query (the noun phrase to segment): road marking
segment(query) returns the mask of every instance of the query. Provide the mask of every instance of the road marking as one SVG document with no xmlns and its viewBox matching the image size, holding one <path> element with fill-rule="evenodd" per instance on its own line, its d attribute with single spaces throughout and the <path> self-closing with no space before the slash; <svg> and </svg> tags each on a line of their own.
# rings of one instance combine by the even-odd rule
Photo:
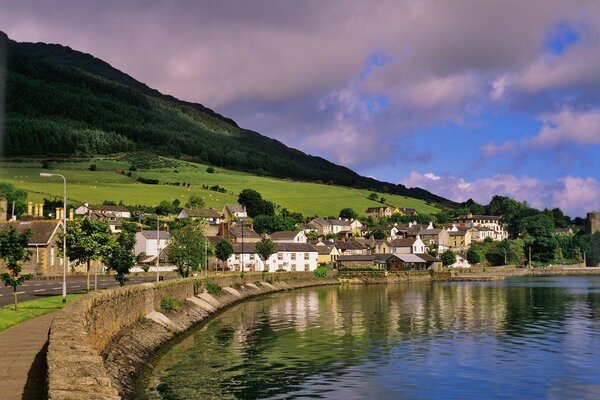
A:
<svg viewBox="0 0 600 400">
<path fill-rule="evenodd" d="M 43 284 L 37 283 L 39 284 L 34 284 L 34 286 L 40 286 Z"/>
<path fill-rule="evenodd" d="M 47 290 L 45 289 L 35 289 L 37 290 L 33 290 L 33 292 L 39 292 Z"/>
<path fill-rule="evenodd" d="M 15 294 L 19 295 L 20 294 L 24 294 L 27 292 L 22 291 L 20 292 L 16 292 Z"/>
<path fill-rule="evenodd" d="M 57 290 L 62 288 L 60 287 L 56 287 L 54 288 L 50 289 L 52 290 Z"/>
</svg>

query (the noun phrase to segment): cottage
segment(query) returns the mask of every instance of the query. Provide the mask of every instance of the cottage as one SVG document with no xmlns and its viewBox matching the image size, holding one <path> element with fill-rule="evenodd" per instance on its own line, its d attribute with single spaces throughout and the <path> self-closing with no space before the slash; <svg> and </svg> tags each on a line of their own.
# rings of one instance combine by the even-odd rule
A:
<svg viewBox="0 0 600 400">
<path fill-rule="evenodd" d="M 136 241 L 134 252 L 136 255 L 145 254 L 145 256 L 150 256 L 155 257 L 167 247 L 172 236 L 166 231 L 143 230 L 136 233 L 135 237 Z"/>
<path fill-rule="evenodd" d="M 420 255 L 412 254 L 394 254 L 393 256 L 394 258 L 388 261 L 390 266 L 389 269 L 390 272 L 404 271 L 419 270 L 427 270 L 427 262 Z"/>
<path fill-rule="evenodd" d="M 63 230 L 63 222 L 54 220 L 35 220 L 31 221 L 13 221 L 0 223 L 0 232 L 14 227 L 19 232 L 24 232 L 30 229 L 32 234 L 28 241 L 27 249 L 31 252 L 30 260 L 22 263 L 23 269 L 22 273 L 26 274 L 49 275 L 59 275 L 63 273 L 63 260 L 62 253 L 59 248 L 59 235 Z M 4 270 L 4 266 L 0 264 L 0 271 Z"/>
<path fill-rule="evenodd" d="M 468 230 L 452 230 L 448 232 L 449 234 L 449 247 L 456 250 L 466 250 L 470 245 L 472 241 L 471 238 L 471 232 Z"/>
<path fill-rule="evenodd" d="M 390 254 L 385 255 L 375 254 L 369 254 L 367 255 L 340 255 L 337 259 L 337 268 L 342 269 L 346 268 L 347 269 L 377 268 L 382 270 L 386 270 L 386 261 L 390 256 Z"/>
<path fill-rule="evenodd" d="M 307 243 L 277 243 L 277 251 L 264 262 L 256 252 L 256 243 L 244 243 L 243 250 L 241 242 L 233 245 L 234 249 L 234 253 L 228 260 L 229 267 L 233 270 L 240 271 L 243 265 L 244 271 L 265 271 L 269 272 L 284 271 L 312 271 L 316 269 L 318 265 L 318 252 L 316 248 Z"/>
<path fill-rule="evenodd" d="M 394 210 L 394 214 L 397 214 L 411 216 L 417 215 L 417 213 L 416 209 L 412 208 L 407 208 L 403 207 L 401 208 L 397 208 Z"/>
<path fill-rule="evenodd" d="M 318 244 L 314 246 L 318 253 L 318 264 L 330 264 L 335 263 L 340 254 L 339 250 L 333 245 Z"/>
<path fill-rule="evenodd" d="M 221 216 L 215 209 L 211 208 L 183 208 L 176 218 L 181 219 L 202 220 L 206 222 L 206 234 L 211 236 L 217 235 L 219 230 L 219 225 L 221 221 Z"/>
<path fill-rule="evenodd" d="M 334 234 L 342 233 L 351 234 L 355 236 L 359 236 L 361 232 L 361 229 L 363 226 L 361 222 L 357 220 L 333 219 L 327 219 L 315 218 L 309 222 L 309 225 L 316 229 L 318 233 L 323 235 Z"/>
<path fill-rule="evenodd" d="M 393 210 L 388 206 L 384 207 L 373 207 L 367 208 L 367 209 L 365 213 L 367 217 L 371 216 L 370 217 L 376 220 L 380 219 L 382 217 L 391 217 L 393 212 Z"/>
<path fill-rule="evenodd" d="M 425 245 L 418 235 L 416 237 L 412 238 L 396 239 L 390 242 L 390 247 L 391 253 L 396 254 L 421 254 L 425 253 Z"/>
<path fill-rule="evenodd" d="M 286 243 L 307 243 L 307 239 L 306 234 L 302 231 L 280 231 L 274 232 L 270 235 L 271 240 L 275 242 Z"/>
<path fill-rule="evenodd" d="M 121 205 L 92 205 L 88 203 L 84 203 L 75 209 L 75 214 L 84 216 L 85 215 L 90 215 L 91 213 L 95 213 L 104 214 L 109 213 L 113 214 L 117 218 L 122 219 L 126 219 L 131 218 L 131 214 L 130 210 L 125 207 Z"/>
<path fill-rule="evenodd" d="M 246 211 L 246 207 L 239 204 L 228 204 L 223 207 L 222 213 L 222 217 L 225 222 L 229 222 L 249 217 L 248 216 Z"/>
<path fill-rule="evenodd" d="M 390 243 L 385 239 L 376 239 L 372 236 L 368 239 L 355 239 L 358 243 L 362 244 L 368 254 L 383 254 L 390 253 Z"/>
<path fill-rule="evenodd" d="M 361 243 L 355 240 L 350 240 L 346 241 L 335 241 L 335 246 L 339 251 L 341 255 L 359 255 L 368 253 L 367 248 Z"/>
<path fill-rule="evenodd" d="M 242 241 L 246 243 L 253 243 L 257 242 L 261 240 L 261 236 L 257 233 L 249 226 L 232 226 L 227 229 L 226 234 L 224 238 L 229 240 L 233 243 L 241 243 Z"/>
<path fill-rule="evenodd" d="M 439 251 L 445 251 L 448 247 L 449 235 L 447 231 L 443 229 L 434 228 L 431 222 L 425 229 L 421 229 L 418 234 L 426 246 L 434 246 Z"/>
</svg>

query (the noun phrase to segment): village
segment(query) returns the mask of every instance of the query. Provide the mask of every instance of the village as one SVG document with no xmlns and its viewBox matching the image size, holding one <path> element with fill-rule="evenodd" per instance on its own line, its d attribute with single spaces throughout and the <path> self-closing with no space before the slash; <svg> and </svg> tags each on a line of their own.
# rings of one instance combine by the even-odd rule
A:
<svg viewBox="0 0 600 400">
<path fill-rule="evenodd" d="M 368 225 L 357 218 L 314 218 L 304 223 L 297 223 L 295 229 L 259 234 L 253 229 L 253 220 L 249 217 L 245 206 L 238 204 L 226 204 L 222 210 L 200 207 L 193 208 L 183 207 L 172 219 L 186 223 L 193 222 L 201 225 L 206 244 L 203 265 L 198 265 L 195 271 L 227 271 L 250 272 L 315 271 L 319 266 L 342 270 L 383 270 L 391 272 L 406 271 L 438 270 L 442 267 L 459 268 L 470 268 L 474 261 L 466 255 L 472 244 L 486 242 L 501 242 L 508 238 L 501 216 L 468 214 L 455 217 L 448 225 L 421 224 L 416 222 L 417 212 L 410 208 L 376 207 L 365 210 L 363 221 L 373 222 Z M 60 276 L 63 271 L 63 254 L 60 249 L 64 221 L 69 222 L 83 218 L 105 222 L 113 235 L 118 235 L 138 217 L 123 205 L 93 205 L 85 203 L 76 208 L 70 208 L 67 216 L 62 208 L 57 208 L 44 218 L 44 203 L 28 202 L 26 212 L 18 220 L 7 218 L 7 200 L 0 200 L 0 208 L 4 210 L 0 217 L 0 231 L 14 226 L 20 232 L 31 230 L 28 245 L 31 256 L 24 264 L 23 273 L 35 276 Z M 169 247 L 173 240 L 167 225 L 159 225 L 157 229 L 142 229 L 142 223 L 135 224 L 135 244 L 133 248 L 136 262 L 130 273 L 171 271 L 176 269 L 169 258 Z M 68 274 L 82 274 L 86 272 L 86 265 L 70 260 Z M 256 248 L 261 241 L 273 242 L 271 254 L 264 258 Z M 107 273 L 102 257 L 94 257 L 90 264 L 97 273 Z M 230 250 L 219 260 L 214 249 L 223 241 L 231 243 Z M 399 215 L 410 221 L 406 224 L 396 223 L 384 225 L 378 223 Z M 556 235 L 573 235 L 571 228 L 556 231 Z M 598 221 L 597 213 L 589 213 L 589 221 Z"/>
</svg>

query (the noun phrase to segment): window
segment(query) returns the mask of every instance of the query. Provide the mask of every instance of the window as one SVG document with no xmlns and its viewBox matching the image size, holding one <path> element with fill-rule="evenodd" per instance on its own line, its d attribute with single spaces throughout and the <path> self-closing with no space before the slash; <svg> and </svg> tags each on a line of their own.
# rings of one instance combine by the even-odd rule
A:
<svg viewBox="0 0 600 400">
<path fill-rule="evenodd" d="M 51 247 L 50 252 L 50 262 L 51 266 L 54 266 L 55 264 L 55 259 L 54 261 L 55 255 L 55 248 L 53 247 Z"/>
<path fill-rule="evenodd" d="M 304 260 L 307 261 L 309 260 L 309 253 L 304 253 Z"/>
<path fill-rule="evenodd" d="M 291 253 L 291 260 L 296 260 L 296 253 Z"/>
<path fill-rule="evenodd" d="M 304 269 L 305 271 L 309 271 L 309 264 L 305 264 Z"/>
<path fill-rule="evenodd" d="M 283 253 L 277 253 L 277 259 L 279 260 L 283 260 Z"/>
</svg>

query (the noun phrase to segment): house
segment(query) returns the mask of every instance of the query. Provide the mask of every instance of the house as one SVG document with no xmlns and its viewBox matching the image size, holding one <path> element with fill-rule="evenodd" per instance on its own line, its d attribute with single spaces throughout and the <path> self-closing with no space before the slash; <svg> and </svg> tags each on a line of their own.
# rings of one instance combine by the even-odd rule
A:
<svg viewBox="0 0 600 400">
<path fill-rule="evenodd" d="M 27 248 L 31 253 L 30 260 L 22 263 L 23 267 L 22 274 L 51 275 L 62 275 L 63 271 L 63 260 L 62 253 L 59 248 L 59 235 L 63 230 L 63 222 L 60 220 L 33 220 L 31 221 L 18 221 L 0 222 L 0 231 L 9 230 L 12 226 L 19 232 L 24 232 L 31 229 L 31 235 L 28 241 Z M 4 266 L 0 263 L 0 271 L 4 271 Z"/>
<path fill-rule="evenodd" d="M 339 250 L 333 245 L 327 245 L 321 244 L 314 246 L 318 253 L 318 264 L 328 264 L 335 263 L 340 255 Z"/>
<path fill-rule="evenodd" d="M 156 257 L 159 252 L 167 248 L 167 247 L 171 238 L 170 232 L 165 231 L 147 230 L 137 231 L 135 236 L 136 242 L 134 249 L 136 256 L 143 253 L 147 256 L 152 256 Z"/>
<path fill-rule="evenodd" d="M 396 214 L 411 216 L 417 215 L 417 213 L 416 209 L 412 208 L 406 208 L 402 207 L 404 208 L 396 208 L 394 211 L 395 215 Z"/>
<path fill-rule="evenodd" d="M 471 232 L 468 230 L 452 230 L 448 232 L 449 234 L 449 242 L 448 244 L 451 249 L 458 250 L 466 250 L 470 245 L 472 241 L 471 238 Z"/>
<path fill-rule="evenodd" d="M 376 239 L 372 236 L 368 239 L 356 239 L 357 242 L 362 244 L 366 250 L 368 254 L 381 254 L 390 253 L 390 243 L 385 239 Z"/>
<path fill-rule="evenodd" d="M 390 242 L 390 247 L 391 253 L 396 254 L 421 254 L 425 253 L 426 249 L 425 245 L 418 235 L 413 238 L 395 239 Z"/>
<path fill-rule="evenodd" d="M 421 258 L 421 254 L 394 254 L 393 256 L 394 258 L 388 260 L 390 272 L 406 271 L 417 270 L 426 270 L 428 262 Z"/>
<path fill-rule="evenodd" d="M 206 234 L 210 236 L 217 235 L 219 230 L 219 225 L 221 221 L 221 216 L 215 209 L 211 208 L 183 208 L 176 218 L 181 219 L 204 220 L 206 223 Z"/>
<path fill-rule="evenodd" d="M 375 254 L 370 254 L 366 255 L 365 254 L 361 255 L 340 255 L 337 259 L 337 269 L 343 269 L 345 268 L 350 269 L 373 268 L 375 267 L 382 270 L 386 270 L 386 261 L 390 256 L 390 254 L 385 255 Z"/>
<path fill-rule="evenodd" d="M 421 229 L 418 234 L 426 246 L 435 246 L 438 252 L 446 250 L 448 248 L 449 234 L 445 229 L 441 228 L 434 228 L 431 222 L 425 229 Z"/>
<path fill-rule="evenodd" d="M 313 226 L 309 224 L 299 223 L 295 225 L 306 234 L 314 232 L 316 233 L 317 231 L 317 229 Z"/>
<path fill-rule="evenodd" d="M 131 218 L 131 214 L 130 210 L 125 207 L 121 205 L 91 205 L 88 203 L 84 203 L 75 209 L 75 214 L 80 215 L 89 215 L 92 213 L 97 213 L 102 214 L 109 213 L 113 214 L 117 218 L 122 219 L 126 219 Z"/>
<path fill-rule="evenodd" d="M 307 243 L 307 237 L 304 231 L 277 231 L 279 232 L 274 232 L 270 235 L 270 239 L 275 242 L 288 243 Z"/>
<path fill-rule="evenodd" d="M 87 214 L 88 218 L 95 220 L 99 220 L 108 223 L 110 229 L 112 234 L 117 234 L 121 233 L 122 229 L 122 223 L 121 218 L 117 217 L 117 215 L 111 212 L 100 213 L 98 212 L 91 212 Z"/>
<path fill-rule="evenodd" d="M 368 207 L 365 213 L 368 218 L 369 216 L 374 219 L 379 219 L 382 217 L 391 217 L 393 212 L 393 210 L 388 206 L 384 207 Z"/>
<path fill-rule="evenodd" d="M 449 267 L 456 268 L 469 268 L 472 266 L 471 265 L 467 260 L 464 254 L 456 254 L 456 262 L 450 265 L 449 266 Z"/>
<path fill-rule="evenodd" d="M 490 228 L 483 226 L 479 226 L 479 227 L 467 229 L 471 234 L 471 238 L 472 242 L 482 242 L 489 238 L 492 240 L 495 240 L 496 235 L 495 231 Z M 454 228 L 453 228 L 453 230 L 459 230 Z"/>
<path fill-rule="evenodd" d="M 350 240 L 346 241 L 335 241 L 335 246 L 338 250 L 341 255 L 358 255 L 367 253 L 367 248 L 361 243 L 355 240 Z"/>
<path fill-rule="evenodd" d="M 261 240 L 261 236 L 257 233 L 249 226 L 241 227 L 243 226 L 230 226 L 226 231 L 223 237 L 233 243 L 241 243 L 242 241 L 246 243 L 253 243 L 257 242 Z"/>
<path fill-rule="evenodd" d="M 470 214 L 466 214 L 453 219 L 454 224 L 460 229 L 485 227 L 490 229 L 495 232 L 494 239 L 499 241 L 508 238 L 508 233 L 504 229 L 499 216 Z"/>
<path fill-rule="evenodd" d="M 430 255 L 426 253 L 422 253 L 424 254 L 418 254 L 419 258 L 423 259 L 426 263 L 427 265 L 427 269 L 430 269 L 435 271 L 439 269 L 442 265 L 441 260 L 436 257 Z"/>
<path fill-rule="evenodd" d="M 284 271 L 312 271 L 316 269 L 318 265 L 318 252 L 315 247 L 307 243 L 277 243 L 277 251 L 264 262 L 256 252 L 256 243 L 244 243 L 243 250 L 241 242 L 233 244 L 234 252 L 228 260 L 228 265 L 232 270 L 241 271 L 242 265 L 245 271 L 265 271 L 269 272 Z"/>
<path fill-rule="evenodd" d="M 359 236 L 361 232 L 363 225 L 360 221 L 353 219 L 354 220 L 336 219 L 327 219 L 315 218 L 309 222 L 309 225 L 316 229 L 318 233 L 323 235 L 343 233 L 351 234 L 355 236 Z"/>
<path fill-rule="evenodd" d="M 224 222 L 229 222 L 237 220 L 248 217 L 246 210 L 246 207 L 239 204 L 228 204 L 223 207 L 222 213 L 222 218 L 226 221 Z"/>
<path fill-rule="evenodd" d="M 570 236 L 574 235 L 574 232 L 572 228 L 571 227 L 568 227 L 564 228 L 556 228 L 555 233 L 556 235 L 561 236 Z"/>
</svg>

